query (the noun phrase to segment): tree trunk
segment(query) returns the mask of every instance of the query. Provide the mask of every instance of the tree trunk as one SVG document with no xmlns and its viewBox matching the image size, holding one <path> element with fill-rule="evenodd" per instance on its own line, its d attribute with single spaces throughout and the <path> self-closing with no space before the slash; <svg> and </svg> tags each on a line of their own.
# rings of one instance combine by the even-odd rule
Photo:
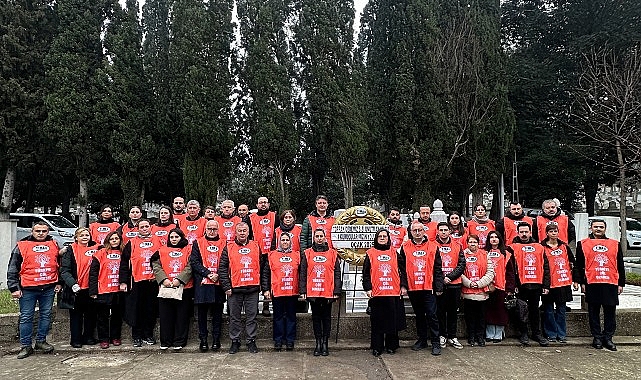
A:
<svg viewBox="0 0 641 380">
<path fill-rule="evenodd" d="M 86 178 L 80 178 L 79 183 L 78 209 L 77 211 L 79 216 L 78 227 L 87 227 L 88 225 L 87 203 L 88 195 L 88 182 Z"/>
<path fill-rule="evenodd" d="M 348 169 L 344 167 L 340 170 L 344 196 L 344 206 L 346 209 L 354 206 L 353 195 L 353 176 Z"/>
<path fill-rule="evenodd" d="M 140 187 L 140 183 L 136 174 L 129 171 L 123 170 L 120 180 L 121 186 L 123 193 L 123 211 L 128 213 L 128 212 L 132 206 L 137 205 L 141 206 L 139 194 L 141 190 Z"/>
<path fill-rule="evenodd" d="M 596 196 L 598 192 L 598 180 L 588 173 L 584 181 L 584 188 L 586 200 L 586 211 L 589 216 L 595 216 L 595 204 Z"/>
<path fill-rule="evenodd" d="M 278 178 L 278 184 L 277 189 L 279 200 L 279 211 L 283 212 L 282 211 L 290 208 L 289 203 L 289 198 L 285 186 L 285 166 L 280 163 L 276 163 L 273 167 L 277 174 Z"/>
<path fill-rule="evenodd" d="M 0 201 L 0 219 L 9 219 L 9 215 L 12 210 L 16 176 L 15 168 L 11 166 L 7 168 L 5 176 L 4 184 L 3 188 L 2 197 Z"/>
<path fill-rule="evenodd" d="M 626 183 L 625 162 L 623 156 L 621 143 L 618 139 L 616 142 L 616 147 L 617 157 L 619 168 L 620 194 L 620 227 L 621 235 L 620 242 L 624 255 L 627 254 L 627 221 L 626 198 L 627 198 Z"/>
</svg>

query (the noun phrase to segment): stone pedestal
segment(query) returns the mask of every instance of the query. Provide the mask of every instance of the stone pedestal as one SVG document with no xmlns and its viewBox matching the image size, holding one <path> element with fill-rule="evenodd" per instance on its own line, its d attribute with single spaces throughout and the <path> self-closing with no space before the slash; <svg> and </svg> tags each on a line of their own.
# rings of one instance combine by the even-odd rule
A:
<svg viewBox="0 0 641 380">
<path fill-rule="evenodd" d="M 13 220 L 0 220 L 0 289 L 6 289 L 7 287 L 6 281 L 8 264 L 12 249 L 13 249 L 16 243 L 16 231 L 17 221 Z"/>
</svg>

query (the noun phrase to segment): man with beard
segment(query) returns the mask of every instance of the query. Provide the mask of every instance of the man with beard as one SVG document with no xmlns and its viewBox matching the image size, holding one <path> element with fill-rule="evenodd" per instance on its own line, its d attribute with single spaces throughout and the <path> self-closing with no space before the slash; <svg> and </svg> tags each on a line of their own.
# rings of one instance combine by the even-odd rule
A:
<svg viewBox="0 0 641 380">
<path fill-rule="evenodd" d="M 180 227 L 182 227 L 182 223 L 184 219 L 187 215 L 185 208 L 185 201 L 183 197 L 175 197 L 172 202 L 172 206 L 174 218 L 174 223 Z"/>
<path fill-rule="evenodd" d="M 242 221 L 240 217 L 234 215 L 235 206 L 233 201 L 228 199 L 222 202 L 221 207 L 221 215 L 214 218 L 218 223 L 220 229 L 217 233 L 228 242 L 234 240 L 235 236 L 235 231 L 236 225 Z"/>
<path fill-rule="evenodd" d="M 335 220 L 330 211 L 328 211 L 328 198 L 324 195 L 317 195 L 315 202 L 315 210 L 310 213 L 303 221 L 300 239 L 301 252 L 304 252 L 306 249 L 311 247 L 313 243 L 313 232 L 318 228 L 323 229 L 329 248 L 333 248 L 331 240 L 331 230 Z"/>
<path fill-rule="evenodd" d="M 496 231 L 499 232 L 504 239 L 504 241 L 510 243 L 518 236 L 517 227 L 519 223 L 524 222 L 532 226 L 533 224 L 533 220 L 524 214 L 523 209 L 520 203 L 512 200 L 508 213 L 502 218 L 496 221 Z"/>
<path fill-rule="evenodd" d="M 396 250 L 400 248 L 402 244 L 405 240 L 407 235 L 407 230 L 403 226 L 401 219 L 400 209 L 396 207 L 391 207 L 389 212 L 387 221 L 390 234 L 391 243 L 391 247 Z"/>
<path fill-rule="evenodd" d="M 437 232 L 437 222 L 431 220 L 431 207 L 428 205 L 421 205 L 419 209 L 419 218 L 417 221 L 421 223 L 424 227 L 425 234 L 429 241 L 435 241 Z M 411 224 L 407 229 L 407 235 L 408 239 L 412 239 Z"/>
</svg>

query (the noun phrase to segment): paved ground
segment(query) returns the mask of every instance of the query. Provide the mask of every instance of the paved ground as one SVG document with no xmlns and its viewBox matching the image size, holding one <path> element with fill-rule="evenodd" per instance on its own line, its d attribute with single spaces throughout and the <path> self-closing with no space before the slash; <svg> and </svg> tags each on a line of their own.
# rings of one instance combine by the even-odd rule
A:
<svg viewBox="0 0 641 380">
<path fill-rule="evenodd" d="M 312 357 L 311 342 L 300 342 L 294 352 L 276 352 L 265 348 L 268 342 L 260 342 L 261 353 L 253 354 L 242 351 L 235 355 L 228 355 L 225 350 L 220 353 L 196 353 L 196 347 L 186 347 L 183 352 L 159 352 L 157 347 L 134 349 L 125 346 L 103 350 L 94 347 L 74 350 L 59 344 L 55 354 L 38 354 L 23 360 L 16 360 L 14 352 L 6 352 L 0 360 L 0 378 L 13 380 L 24 379 L 152 379 L 173 378 L 196 379 L 407 379 L 530 379 L 534 378 L 555 379 L 638 379 L 641 372 L 641 339 L 633 337 L 617 337 L 619 352 L 590 349 L 586 338 L 573 339 L 569 345 L 556 345 L 546 348 L 535 346 L 524 348 L 509 340 L 499 345 L 493 344 L 485 348 L 469 347 L 459 350 L 448 347 L 439 358 L 431 356 L 428 351 L 414 352 L 405 347 L 412 342 L 402 342 L 403 347 L 394 355 L 384 355 L 379 358 L 372 357 L 365 341 L 345 341 L 330 345 L 331 352 L 329 357 Z"/>
</svg>

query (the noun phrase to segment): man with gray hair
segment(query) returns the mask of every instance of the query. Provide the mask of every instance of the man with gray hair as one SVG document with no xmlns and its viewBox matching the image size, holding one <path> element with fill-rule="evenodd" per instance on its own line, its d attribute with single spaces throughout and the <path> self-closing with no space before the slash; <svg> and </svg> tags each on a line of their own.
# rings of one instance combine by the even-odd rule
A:
<svg viewBox="0 0 641 380">
<path fill-rule="evenodd" d="M 235 203 L 231 200 L 227 199 L 222 202 L 221 207 L 221 215 L 214 218 L 219 223 L 219 235 L 223 238 L 228 242 L 235 240 L 235 233 L 236 225 L 241 222 L 241 217 L 234 215 L 235 207 Z"/>
<path fill-rule="evenodd" d="M 180 229 L 184 232 L 186 237 L 190 244 L 192 244 L 194 240 L 204 236 L 206 224 L 207 220 L 199 215 L 200 209 L 200 203 L 196 200 L 190 200 L 187 204 L 187 215 L 182 223 L 181 221 Z"/>
<path fill-rule="evenodd" d="M 533 238 L 538 242 L 542 242 L 547 236 L 545 229 L 548 224 L 557 224 L 559 233 L 558 239 L 568 244 L 576 239 L 576 234 L 574 224 L 569 219 L 567 215 L 563 214 L 558 204 L 558 200 L 552 199 L 545 199 L 542 204 L 542 211 L 540 215 L 535 218 L 532 234 Z"/>
</svg>

